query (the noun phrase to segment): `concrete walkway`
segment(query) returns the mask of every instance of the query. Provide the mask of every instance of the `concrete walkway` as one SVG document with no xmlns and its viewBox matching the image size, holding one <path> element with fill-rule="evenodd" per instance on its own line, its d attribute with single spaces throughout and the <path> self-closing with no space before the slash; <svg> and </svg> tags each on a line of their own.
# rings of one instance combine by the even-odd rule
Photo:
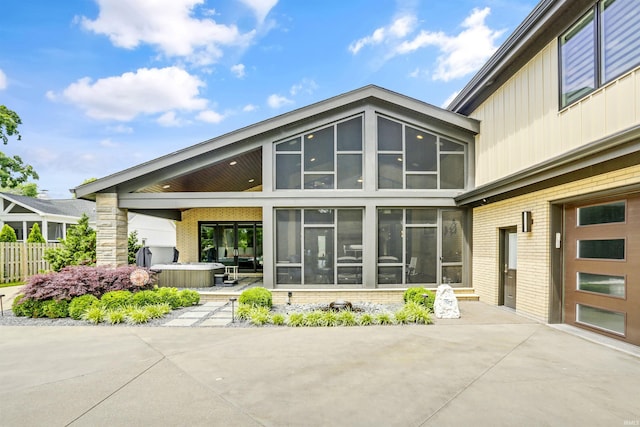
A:
<svg viewBox="0 0 640 427">
<path fill-rule="evenodd" d="M 430 326 L 386 326 L 319 328 L 203 328 L 99 326 L 49 327 L 0 327 L 0 426 L 307 426 L 557 426 L 619 426 L 640 424 L 640 358 L 550 327 L 495 307 L 476 302 L 461 304 L 463 319 L 440 321 Z"/>
</svg>

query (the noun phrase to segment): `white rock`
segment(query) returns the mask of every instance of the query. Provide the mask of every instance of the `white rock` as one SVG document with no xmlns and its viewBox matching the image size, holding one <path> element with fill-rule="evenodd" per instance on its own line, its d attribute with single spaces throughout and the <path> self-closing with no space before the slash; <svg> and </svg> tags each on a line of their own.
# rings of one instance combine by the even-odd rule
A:
<svg viewBox="0 0 640 427">
<path fill-rule="evenodd" d="M 452 319 L 460 318 L 460 313 L 456 296 L 450 285 L 443 284 L 443 285 L 438 286 L 434 304 L 434 313 L 437 318 Z"/>
</svg>

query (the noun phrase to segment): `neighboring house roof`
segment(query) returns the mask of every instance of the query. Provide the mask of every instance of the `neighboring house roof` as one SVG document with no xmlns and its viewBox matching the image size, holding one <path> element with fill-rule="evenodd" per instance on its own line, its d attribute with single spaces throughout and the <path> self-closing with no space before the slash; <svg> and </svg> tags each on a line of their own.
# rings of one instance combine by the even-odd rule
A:
<svg viewBox="0 0 640 427">
<path fill-rule="evenodd" d="M 469 115 L 481 104 L 536 55 L 552 40 L 559 35 L 591 6 L 593 6 L 595 0 L 542 0 L 514 31 L 488 61 L 461 91 L 446 109 L 465 115 Z"/>
<path fill-rule="evenodd" d="M 478 121 L 376 86 L 370 85 L 269 119 L 203 142 L 72 189 L 78 198 L 94 199 L 97 192 L 116 191 L 120 193 L 137 192 L 175 192 L 196 191 L 250 191 L 259 187 L 262 183 L 257 181 L 261 174 L 262 165 L 261 148 L 266 137 L 276 140 L 298 126 L 312 125 L 325 118 L 366 105 L 379 105 L 413 115 L 421 115 L 426 121 L 442 128 L 453 129 L 466 134 L 476 134 L 480 131 Z M 235 169 L 232 174 L 223 160 L 242 156 L 247 166 Z M 251 186 L 246 183 L 255 178 Z"/>
<path fill-rule="evenodd" d="M 80 218 L 84 212 L 89 217 L 90 221 L 95 221 L 96 217 L 95 212 L 95 203 L 89 200 L 75 199 L 41 199 L 8 193 L 0 193 L 0 197 L 10 202 L 15 203 L 40 215 L 55 215 Z"/>
</svg>

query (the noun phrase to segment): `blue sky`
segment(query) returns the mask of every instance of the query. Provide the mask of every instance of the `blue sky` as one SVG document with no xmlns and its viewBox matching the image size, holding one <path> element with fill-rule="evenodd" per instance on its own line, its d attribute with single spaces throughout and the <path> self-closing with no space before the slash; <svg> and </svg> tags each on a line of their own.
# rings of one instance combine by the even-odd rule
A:
<svg viewBox="0 0 640 427">
<path fill-rule="evenodd" d="M 71 198 L 69 190 L 90 177 L 99 178 L 234 130 L 369 84 L 375 84 L 438 106 L 445 106 L 535 6 L 536 0 L 82 0 L 4 0 L 0 16 L 0 103 L 17 112 L 22 120 L 22 141 L 11 140 L 2 150 L 9 155 L 18 154 L 39 173 L 38 188 L 47 190 L 52 198 Z"/>
</svg>

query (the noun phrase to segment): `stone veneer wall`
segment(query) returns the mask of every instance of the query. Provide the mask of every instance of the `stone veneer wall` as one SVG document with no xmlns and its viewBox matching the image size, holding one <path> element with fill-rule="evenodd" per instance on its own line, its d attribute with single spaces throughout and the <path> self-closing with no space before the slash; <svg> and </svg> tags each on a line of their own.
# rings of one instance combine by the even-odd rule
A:
<svg viewBox="0 0 640 427">
<path fill-rule="evenodd" d="M 98 193 L 96 196 L 96 221 L 97 233 L 96 246 L 97 266 L 110 266 L 114 267 L 128 264 L 128 214 L 127 210 L 118 208 L 118 198 L 116 193 Z"/>
<path fill-rule="evenodd" d="M 198 208 L 187 210 L 182 213 L 182 221 L 176 222 L 177 244 L 177 249 L 180 251 L 179 262 L 198 262 L 198 243 L 199 239 L 198 232 L 198 223 L 201 221 L 251 221 L 258 222 L 262 221 L 262 208 L 258 207 L 252 207 L 248 208 Z"/>
<path fill-rule="evenodd" d="M 518 244 L 516 310 L 527 314 L 544 321 L 548 321 L 550 285 L 550 214 L 553 201 L 582 195 L 605 190 L 627 185 L 640 183 L 640 164 L 616 171 L 516 197 L 502 201 L 475 208 L 473 214 L 473 286 L 481 301 L 498 305 L 500 276 L 499 245 L 500 228 L 518 226 Z M 531 233 L 521 233 L 521 211 L 531 211 L 534 222 Z"/>
</svg>

